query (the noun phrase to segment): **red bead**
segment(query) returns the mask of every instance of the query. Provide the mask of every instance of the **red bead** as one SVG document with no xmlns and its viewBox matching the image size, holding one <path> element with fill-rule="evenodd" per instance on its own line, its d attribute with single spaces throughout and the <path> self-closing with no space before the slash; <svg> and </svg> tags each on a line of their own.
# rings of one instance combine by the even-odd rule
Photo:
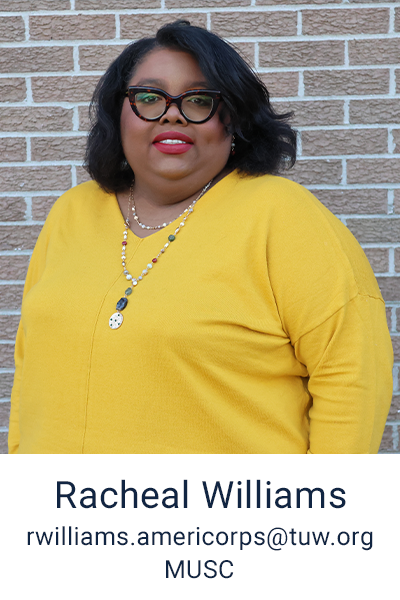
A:
<svg viewBox="0 0 400 600">
<path fill-rule="evenodd" d="M 152 261 L 154 263 L 158 262 L 157 261 L 157 258 L 153 258 Z"/>
<path fill-rule="evenodd" d="M 123 241 L 122 244 L 123 245 L 127 245 L 127 241 Z"/>
</svg>

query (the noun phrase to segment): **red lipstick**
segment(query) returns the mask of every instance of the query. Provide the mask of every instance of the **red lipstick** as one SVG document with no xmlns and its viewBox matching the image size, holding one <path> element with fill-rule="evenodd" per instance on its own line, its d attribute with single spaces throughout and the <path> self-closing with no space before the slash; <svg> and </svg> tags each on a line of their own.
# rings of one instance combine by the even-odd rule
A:
<svg viewBox="0 0 400 600">
<path fill-rule="evenodd" d="M 152 142 L 155 148 L 161 152 L 167 154 L 179 154 L 187 152 L 192 147 L 194 143 L 192 139 L 188 136 L 182 133 L 174 131 L 169 131 L 157 135 Z"/>
</svg>

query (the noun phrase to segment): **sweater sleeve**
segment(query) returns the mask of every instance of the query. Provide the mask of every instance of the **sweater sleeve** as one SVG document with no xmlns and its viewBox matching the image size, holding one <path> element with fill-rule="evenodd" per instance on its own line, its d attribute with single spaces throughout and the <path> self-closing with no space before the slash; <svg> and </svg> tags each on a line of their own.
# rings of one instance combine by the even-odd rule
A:
<svg viewBox="0 0 400 600">
<path fill-rule="evenodd" d="M 18 453 L 20 437 L 19 418 L 19 403 L 21 378 L 24 360 L 25 334 L 23 324 L 23 318 L 21 317 L 17 333 L 14 354 L 15 366 L 14 381 L 11 396 L 11 408 L 9 426 L 8 446 L 10 454 Z M 54 217 L 57 212 L 56 204 L 52 209 L 38 238 L 30 261 L 24 287 L 23 300 L 32 288 L 39 280 L 45 267 L 47 250 Z"/>
<path fill-rule="evenodd" d="M 377 453 L 379 447 L 391 401 L 393 353 L 387 325 L 383 300 L 373 297 L 359 294 L 324 322 L 299 338 L 294 345 L 297 358 L 306 365 L 309 373 L 309 391 L 313 399 L 313 403 L 309 413 L 310 421 L 310 453 L 348 454 Z"/>
</svg>

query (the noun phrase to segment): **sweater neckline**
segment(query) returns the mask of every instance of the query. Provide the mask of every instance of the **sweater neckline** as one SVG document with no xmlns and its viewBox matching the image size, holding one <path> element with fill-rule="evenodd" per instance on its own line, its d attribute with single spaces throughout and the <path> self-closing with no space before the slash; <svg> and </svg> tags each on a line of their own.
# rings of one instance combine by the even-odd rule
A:
<svg viewBox="0 0 400 600">
<path fill-rule="evenodd" d="M 220 193 L 223 187 L 229 187 L 236 184 L 237 175 L 237 171 L 233 170 L 225 176 L 208 190 L 201 198 L 196 206 L 195 211 L 196 213 L 200 210 L 206 210 L 208 203 L 213 201 L 213 197 L 216 189 Z M 179 216 L 167 226 L 165 228 L 155 231 L 151 234 L 142 238 L 136 234 L 128 227 L 128 236 L 136 242 L 137 246 L 141 245 L 147 241 L 145 240 L 154 240 L 158 238 L 164 239 L 165 235 L 169 235 L 175 229 L 182 218 L 183 217 Z M 116 194 L 113 194 L 113 199 L 120 218 L 122 218 L 122 226 L 125 220 L 120 208 Z"/>
</svg>

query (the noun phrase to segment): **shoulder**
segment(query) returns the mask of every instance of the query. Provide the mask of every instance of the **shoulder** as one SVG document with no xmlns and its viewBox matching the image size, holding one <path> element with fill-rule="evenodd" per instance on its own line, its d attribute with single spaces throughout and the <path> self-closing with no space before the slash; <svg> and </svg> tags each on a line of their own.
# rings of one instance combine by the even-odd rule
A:
<svg viewBox="0 0 400 600">
<path fill-rule="evenodd" d="M 58 214 L 71 209 L 79 210 L 81 208 L 85 208 L 85 205 L 96 203 L 103 199 L 109 198 L 113 194 L 109 194 L 102 189 L 95 181 L 89 181 L 78 185 L 68 190 L 58 198 L 51 209 L 50 214 Z"/>
<path fill-rule="evenodd" d="M 285 211 L 290 210 L 315 212 L 316 215 L 319 211 L 331 214 L 313 194 L 303 186 L 291 180 L 281 176 L 272 175 L 254 176 L 248 176 L 235 173 L 234 178 L 236 182 L 235 188 L 235 192 L 239 194 L 245 193 L 249 200 L 258 203 L 258 202 L 267 207 L 268 211 Z"/>
<path fill-rule="evenodd" d="M 303 186 L 293 181 L 283 177 L 268 175 L 257 177 L 247 177 L 238 175 L 235 190 L 237 195 L 248 201 L 247 206 L 251 212 L 255 212 L 260 216 L 264 215 L 268 228 L 269 235 L 281 235 L 281 228 L 286 232 L 285 239 L 289 231 L 294 238 L 300 238 L 313 244 L 319 240 L 324 240 L 327 236 L 333 242 L 344 239 L 348 242 L 358 246 L 358 242 L 344 224 L 307 189 Z"/>
<path fill-rule="evenodd" d="M 283 269 L 282 260 L 285 260 L 285 268 L 302 274 L 306 282 L 311 272 L 319 274 L 328 273 L 333 280 L 340 280 L 343 274 L 347 272 L 347 281 L 353 282 L 353 293 L 359 293 L 382 299 L 375 277 L 362 248 L 349 229 L 308 190 L 301 185 L 282 177 L 268 175 L 254 178 L 239 177 L 236 188 L 246 192 L 245 196 L 255 207 L 255 211 L 264 221 L 267 246 L 267 255 Z"/>
<path fill-rule="evenodd" d="M 80 220 L 84 220 L 91 217 L 94 211 L 105 202 L 114 196 L 106 192 L 94 181 L 88 181 L 73 187 L 60 196 L 55 202 L 48 215 L 43 230 L 51 230 L 57 227 L 57 224 Z"/>
</svg>

